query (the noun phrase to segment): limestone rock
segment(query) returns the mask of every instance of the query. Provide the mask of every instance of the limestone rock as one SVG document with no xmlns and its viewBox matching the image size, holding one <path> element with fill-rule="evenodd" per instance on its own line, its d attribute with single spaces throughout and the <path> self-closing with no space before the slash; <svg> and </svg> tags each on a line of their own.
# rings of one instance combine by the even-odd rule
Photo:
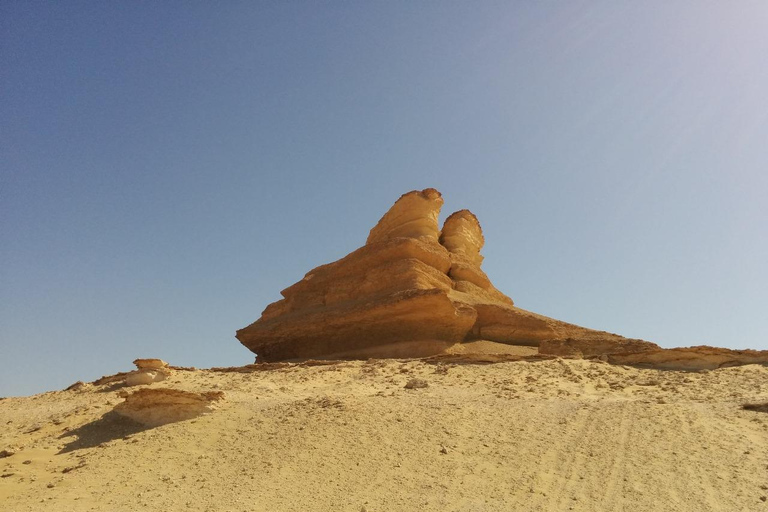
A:
<svg viewBox="0 0 768 512">
<path fill-rule="evenodd" d="M 450 215 L 445 221 L 440 237 L 440 242 L 452 255 L 461 256 L 466 259 L 468 263 L 479 268 L 484 258 L 479 254 L 485 242 L 481 227 L 477 218 L 473 213 L 468 210 L 460 210 Z"/>
<path fill-rule="evenodd" d="M 442 196 L 437 190 L 430 188 L 420 191 L 412 191 L 401 196 L 370 232 L 366 244 L 371 244 L 377 242 L 399 237 L 412 238 L 425 238 L 430 240 L 437 241 L 439 235 L 438 218 L 443 202 Z"/>
<path fill-rule="evenodd" d="M 91 387 L 91 384 L 83 382 L 84 381 L 77 381 L 66 388 L 65 387 L 65 391 L 76 391 L 78 392 L 83 391 Z"/>
<path fill-rule="evenodd" d="M 212 392 L 196 393 L 167 388 L 144 388 L 124 395 L 125 401 L 117 405 L 113 410 L 117 413 L 147 426 L 152 427 L 193 418 L 214 411 L 217 402 L 224 398 L 223 392 Z"/>
<path fill-rule="evenodd" d="M 735 350 L 705 346 L 696 346 L 692 347 L 664 349 L 660 348 L 632 353 L 616 353 L 608 355 L 608 362 L 619 364 L 645 366 L 662 369 L 685 370 L 694 370 L 713 369 L 750 364 L 768 364 L 768 350 L 761 351 L 751 350 Z"/>
<path fill-rule="evenodd" d="M 444 200 L 435 188 L 405 193 L 372 229 L 364 246 L 337 261 L 313 269 L 300 281 L 282 291 L 283 299 L 267 306 L 259 320 L 237 332 L 236 337 L 263 362 L 316 358 L 417 357 L 446 353 L 452 346 L 465 341 L 486 340 L 508 344 L 538 346 L 542 341 L 567 338 L 621 340 L 620 336 L 588 329 L 516 308 L 512 299 L 495 288 L 481 268 L 484 237 L 479 221 L 469 210 L 461 210 L 447 217 L 441 232 L 437 220 Z"/>
<path fill-rule="evenodd" d="M 159 359 L 136 359 L 133 363 L 137 366 L 137 370 L 127 373 L 125 377 L 125 384 L 129 386 L 144 385 L 165 380 L 171 373 L 168 363 Z"/>
<path fill-rule="evenodd" d="M 568 339 L 553 339 L 542 341 L 539 347 L 539 353 L 546 355 L 588 357 L 598 357 L 611 363 L 662 369 L 695 371 L 696 370 L 710 369 L 749 364 L 768 364 L 768 351 L 742 350 L 735 350 L 705 346 L 664 349 L 655 344 L 641 340 L 615 338 L 600 336 L 594 338 Z"/>
<path fill-rule="evenodd" d="M 128 386 L 144 385 L 162 381 L 166 379 L 168 375 L 166 372 L 159 370 L 139 370 L 128 373 L 124 383 Z"/>
<path fill-rule="evenodd" d="M 168 363 L 160 359 L 148 358 L 150 359 L 137 359 L 132 362 L 139 369 L 159 369 L 168 368 Z"/>
<path fill-rule="evenodd" d="M 597 336 L 593 338 L 586 337 L 579 339 L 555 339 L 543 340 L 539 346 L 539 353 L 543 354 L 565 356 L 593 357 L 604 355 L 610 355 L 641 354 L 646 352 L 662 350 L 659 346 L 653 343 L 642 340 L 605 336 Z"/>
</svg>

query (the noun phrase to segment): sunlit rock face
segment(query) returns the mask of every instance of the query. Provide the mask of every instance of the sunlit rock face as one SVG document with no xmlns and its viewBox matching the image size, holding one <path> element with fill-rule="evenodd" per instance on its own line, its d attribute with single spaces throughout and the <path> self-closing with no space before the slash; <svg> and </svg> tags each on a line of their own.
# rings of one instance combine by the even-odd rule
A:
<svg viewBox="0 0 768 512">
<path fill-rule="evenodd" d="M 171 373 L 168 363 L 159 359 L 137 359 L 132 362 L 136 365 L 137 370 L 128 373 L 125 378 L 125 384 L 129 386 L 146 385 L 165 380 Z"/>
<path fill-rule="evenodd" d="M 439 241 L 452 255 L 460 256 L 466 259 L 470 263 L 478 267 L 482 264 L 483 258 L 479 253 L 485 242 L 482 230 L 479 222 L 476 216 L 468 210 L 461 210 L 452 214 L 445 220 Z"/>
<path fill-rule="evenodd" d="M 542 340 L 593 337 L 622 339 L 618 336 L 565 323 L 517 308 L 511 299 L 495 288 L 482 270 L 484 237 L 479 221 L 469 210 L 460 210 L 447 217 L 442 230 L 438 229 L 438 217 L 444 200 L 438 191 L 431 188 L 402 195 L 370 232 L 366 244 L 338 261 L 315 268 L 300 281 L 282 291 L 284 298 L 268 306 L 257 321 L 237 332 L 236 337 L 263 361 L 317 358 L 418 357 L 442 353 L 458 343 L 483 339 L 502 343 L 538 346 Z"/>
<path fill-rule="evenodd" d="M 370 232 L 366 244 L 367 245 L 395 238 L 414 238 L 437 242 L 440 232 L 438 226 L 438 216 L 443 203 L 442 195 L 437 190 L 430 188 L 420 191 L 412 191 L 401 196 Z"/>
</svg>

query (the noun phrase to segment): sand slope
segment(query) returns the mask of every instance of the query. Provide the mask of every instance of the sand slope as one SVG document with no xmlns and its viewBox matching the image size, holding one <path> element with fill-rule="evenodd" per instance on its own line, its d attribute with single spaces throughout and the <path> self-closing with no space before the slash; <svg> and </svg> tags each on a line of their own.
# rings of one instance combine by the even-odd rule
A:
<svg viewBox="0 0 768 512">
<path fill-rule="evenodd" d="M 754 365 L 697 373 L 637 369 L 584 360 L 555 359 L 482 365 L 385 360 L 309 366 L 291 365 L 256 372 L 177 371 L 166 381 L 150 385 L 193 391 L 224 391 L 226 400 L 215 413 L 150 429 L 110 412 L 121 400 L 117 383 L 0 401 L 0 448 L 16 452 L 0 460 L 0 499 L 3 511 L 172 510 L 249 511 L 507 511 L 768 511 L 768 413 L 741 409 L 744 402 L 768 401 L 768 368 Z M 411 379 L 423 379 L 429 387 L 405 389 Z"/>
</svg>

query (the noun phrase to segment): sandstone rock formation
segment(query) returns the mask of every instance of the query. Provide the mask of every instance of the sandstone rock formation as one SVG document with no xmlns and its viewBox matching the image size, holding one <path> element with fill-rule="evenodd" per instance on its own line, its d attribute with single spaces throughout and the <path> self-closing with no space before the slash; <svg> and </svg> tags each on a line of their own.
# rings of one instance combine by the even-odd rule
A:
<svg viewBox="0 0 768 512">
<path fill-rule="evenodd" d="M 753 350 L 735 350 L 706 346 L 696 346 L 692 347 L 648 350 L 637 352 L 616 353 L 607 355 L 607 361 L 616 364 L 653 367 L 658 369 L 685 370 L 696 371 L 694 370 L 713 369 L 750 364 L 768 364 L 768 350 L 759 351 Z"/>
<path fill-rule="evenodd" d="M 539 354 L 563 356 L 592 357 L 614 355 L 638 354 L 662 350 L 658 345 L 647 341 L 631 339 L 606 339 L 599 337 L 577 339 L 554 339 L 542 341 L 539 346 Z"/>
<path fill-rule="evenodd" d="M 444 200 L 435 188 L 405 193 L 372 229 L 364 246 L 339 260 L 312 270 L 300 281 L 281 292 L 284 298 L 268 306 L 257 321 L 237 332 L 236 337 L 263 362 L 317 358 L 415 357 L 443 353 L 455 344 L 481 339 L 510 344 L 538 346 L 540 342 L 553 339 L 622 340 L 621 336 L 588 329 L 535 314 L 516 307 L 511 299 L 496 289 L 481 268 L 484 236 L 477 218 L 469 210 L 461 210 L 447 217 L 442 230 L 438 230 L 438 217 Z"/>
<path fill-rule="evenodd" d="M 137 366 L 137 370 L 127 373 L 125 377 L 125 384 L 129 386 L 144 385 L 165 380 L 171 373 L 168 363 L 159 359 L 137 359 L 132 362 Z"/>
<path fill-rule="evenodd" d="M 224 398 L 223 391 L 196 393 L 167 388 L 143 388 L 129 394 L 124 395 L 125 401 L 117 405 L 113 410 L 117 413 L 147 426 L 152 427 L 193 418 L 213 411 L 217 402 Z"/>
<path fill-rule="evenodd" d="M 365 245 L 367 245 L 395 238 L 416 238 L 436 242 L 440 234 L 438 226 L 438 217 L 443 201 L 441 194 L 435 189 L 430 188 L 420 191 L 412 191 L 401 196 L 370 232 Z"/>
<path fill-rule="evenodd" d="M 147 369 L 151 370 L 162 369 L 166 369 L 169 367 L 168 363 L 160 359 L 152 358 L 146 359 L 136 359 L 132 362 L 138 369 L 142 370 Z"/>
<path fill-rule="evenodd" d="M 666 349 L 648 341 L 628 339 L 607 339 L 598 337 L 592 339 L 588 338 L 576 339 L 555 339 L 543 341 L 539 347 L 539 354 L 546 355 L 593 358 L 597 357 L 610 363 L 662 369 L 695 371 L 750 364 L 768 364 L 768 351 L 742 350 L 735 350 L 705 346 Z"/>
</svg>

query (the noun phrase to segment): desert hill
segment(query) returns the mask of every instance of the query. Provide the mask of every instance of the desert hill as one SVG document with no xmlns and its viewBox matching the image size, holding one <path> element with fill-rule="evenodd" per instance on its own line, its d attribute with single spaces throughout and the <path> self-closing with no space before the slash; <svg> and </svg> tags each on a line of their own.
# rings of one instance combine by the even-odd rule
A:
<svg viewBox="0 0 768 512">
<path fill-rule="evenodd" d="M 260 364 L 241 368 L 202 370 L 170 368 L 162 381 L 127 387 L 128 373 L 32 397 L 0 399 L 0 499 L 3 511 L 182 510 L 221 511 L 510 511 L 768 511 L 768 413 L 744 409 L 742 404 L 768 401 L 768 368 L 757 364 L 695 372 L 633 368 L 591 360 L 535 356 L 533 348 L 521 347 L 519 356 L 510 354 L 492 364 L 452 357 L 415 360 L 382 360 Z M 223 396 L 211 411 L 198 417 L 150 427 L 115 412 L 129 390 L 172 389 L 192 394 L 215 393 Z"/>
</svg>

